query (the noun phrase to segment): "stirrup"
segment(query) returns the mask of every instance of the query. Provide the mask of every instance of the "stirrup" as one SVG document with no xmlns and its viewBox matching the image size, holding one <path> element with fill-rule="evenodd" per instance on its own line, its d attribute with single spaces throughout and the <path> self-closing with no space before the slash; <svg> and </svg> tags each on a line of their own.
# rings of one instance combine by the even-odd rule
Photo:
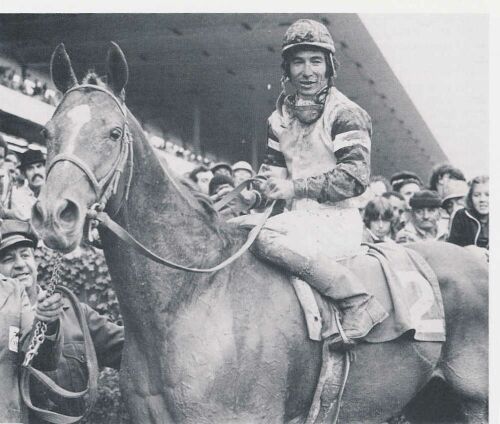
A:
<svg viewBox="0 0 500 424">
<path fill-rule="evenodd" d="M 347 336 L 341 324 L 339 311 L 335 308 L 334 315 L 337 326 L 339 330 L 339 335 L 333 337 L 331 341 L 327 341 L 329 349 L 332 351 L 337 351 L 344 352 L 349 351 L 354 348 L 357 344 L 355 340 L 348 337 Z"/>
</svg>

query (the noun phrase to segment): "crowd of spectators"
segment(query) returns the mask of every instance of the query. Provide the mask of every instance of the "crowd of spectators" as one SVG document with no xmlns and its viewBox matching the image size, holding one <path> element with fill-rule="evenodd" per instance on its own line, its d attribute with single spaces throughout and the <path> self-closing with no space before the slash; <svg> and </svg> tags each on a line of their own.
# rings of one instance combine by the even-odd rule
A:
<svg viewBox="0 0 500 424">
<path fill-rule="evenodd" d="M 461 170 L 449 164 L 441 164 L 433 170 L 428 186 L 426 187 L 419 176 L 412 172 L 405 171 L 394 174 L 389 181 L 381 176 L 372 176 L 369 189 L 371 198 L 362 210 L 365 227 L 364 241 L 372 243 L 387 242 L 405 243 L 426 240 L 445 241 L 466 247 L 487 258 L 489 249 L 489 176 L 477 176 L 467 183 L 465 176 Z"/>
<path fill-rule="evenodd" d="M 49 88 L 46 83 L 43 82 L 37 78 L 24 77 L 11 68 L 2 66 L 0 69 L 0 84 L 7 87 L 20 92 L 28 96 L 39 99 L 39 100 L 51 105 L 56 106 L 60 100 L 60 96 L 58 92 Z"/>
</svg>

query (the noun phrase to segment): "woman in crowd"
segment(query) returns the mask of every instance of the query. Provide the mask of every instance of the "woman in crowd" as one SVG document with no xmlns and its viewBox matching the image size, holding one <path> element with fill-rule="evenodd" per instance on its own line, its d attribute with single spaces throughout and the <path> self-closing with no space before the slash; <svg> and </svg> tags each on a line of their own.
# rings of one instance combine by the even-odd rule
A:
<svg viewBox="0 0 500 424">
<path fill-rule="evenodd" d="M 393 240 L 391 238 L 393 230 L 393 226 L 395 219 L 393 208 L 390 201 L 383 197 L 378 197 L 368 202 L 365 208 L 363 220 L 365 225 L 363 239 L 364 242 L 373 243 L 379 243 Z"/>
<path fill-rule="evenodd" d="M 450 234 L 447 241 L 462 246 L 476 246 L 482 249 L 486 254 L 489 248 L 489 176 L 477 176 L 470 183 L 470 188 L 466 198 L 466 207 L 457 211 L 454 216 L 452 221 Z"/>
</svg>

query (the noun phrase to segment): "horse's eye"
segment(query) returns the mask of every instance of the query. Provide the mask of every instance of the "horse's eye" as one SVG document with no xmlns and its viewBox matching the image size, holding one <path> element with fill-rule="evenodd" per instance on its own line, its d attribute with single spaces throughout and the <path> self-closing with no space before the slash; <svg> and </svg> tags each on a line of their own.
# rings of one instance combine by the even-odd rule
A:
<svg viewBox="0 0 500 424">
<path fill-rule="evenodd" d="M 119 140 L 120 139 L 122 134 L 122 130 L 119 128 L 115 128 L 111 131 L 110 136 L 110 138 L 115 141 Z"/>
<path fill-rule="evenodd" d="M 50 133 L 49 135 L 49 131 L 45 128 L 43 128 L 40 133 L 41 133 L 42 137 L 46 140 L 49 139 Z"/>
</svg>

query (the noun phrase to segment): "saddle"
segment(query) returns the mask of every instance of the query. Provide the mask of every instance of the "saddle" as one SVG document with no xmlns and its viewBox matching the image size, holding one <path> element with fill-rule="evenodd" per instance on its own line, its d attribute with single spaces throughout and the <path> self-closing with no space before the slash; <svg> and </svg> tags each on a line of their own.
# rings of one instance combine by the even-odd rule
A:
<svg viewBox="0 0 500 424">
<path fill-rule="evenodd" d="M 379 343 L 393 340 L 408 332 L 412 332 L 412 337 L 418 341 L 430 341 L 445 342 L 444 308 L 438 281 L 436 275 L 421 255 L 410 249 L 394 243 L 382 243 L 380 244 L 363 244 L 364 253 L 350 258 L 339 260 L 340 263 L 348 268 L 363 281 L 368 292 L 374 295 L 389 314 L 388 318 L 373 328 L 364 340 L 370 343 Z M 294 278 L 293 284 L 304 313 L 310 338 L 317 341 L 322 339 L 321 334 L 339 334 L 338 321 L 335 317 L 336 309 L 334 305 L 306 283 Z"/>
<path fill-rule="evenodd" d="M 416 252 L 394 243 L 384 243 L 376 245 L 364 244 L 365 254 L 339 261 L 350 269 L 365 282 L 368 291 L 376 297 L 391 315 L 373 329 L 365 338 L 366 343 L 379 343 L 393 340 L 410 331 L 414 339 L 420 341 L 445 342 L 444 309 L 437 277 L 424 259 Z M 342 395 L 347 381 L 351 363 L 354 357 L 353 352 L 340 353 L 330 351 L 327 341 L 323 341 L 321 370 L 311 407 L 305 424 L 336 423 L 340 412 Z M 342 329 L 339 318 L 339 312 L 335 305 L 321 295 L 313 288 L 301 280 L 293 278 L 292 282 L 304 313 L 310 338 L 318 341 L 322 339 L 321 334 L 338 334 Z"/>
</svg>

